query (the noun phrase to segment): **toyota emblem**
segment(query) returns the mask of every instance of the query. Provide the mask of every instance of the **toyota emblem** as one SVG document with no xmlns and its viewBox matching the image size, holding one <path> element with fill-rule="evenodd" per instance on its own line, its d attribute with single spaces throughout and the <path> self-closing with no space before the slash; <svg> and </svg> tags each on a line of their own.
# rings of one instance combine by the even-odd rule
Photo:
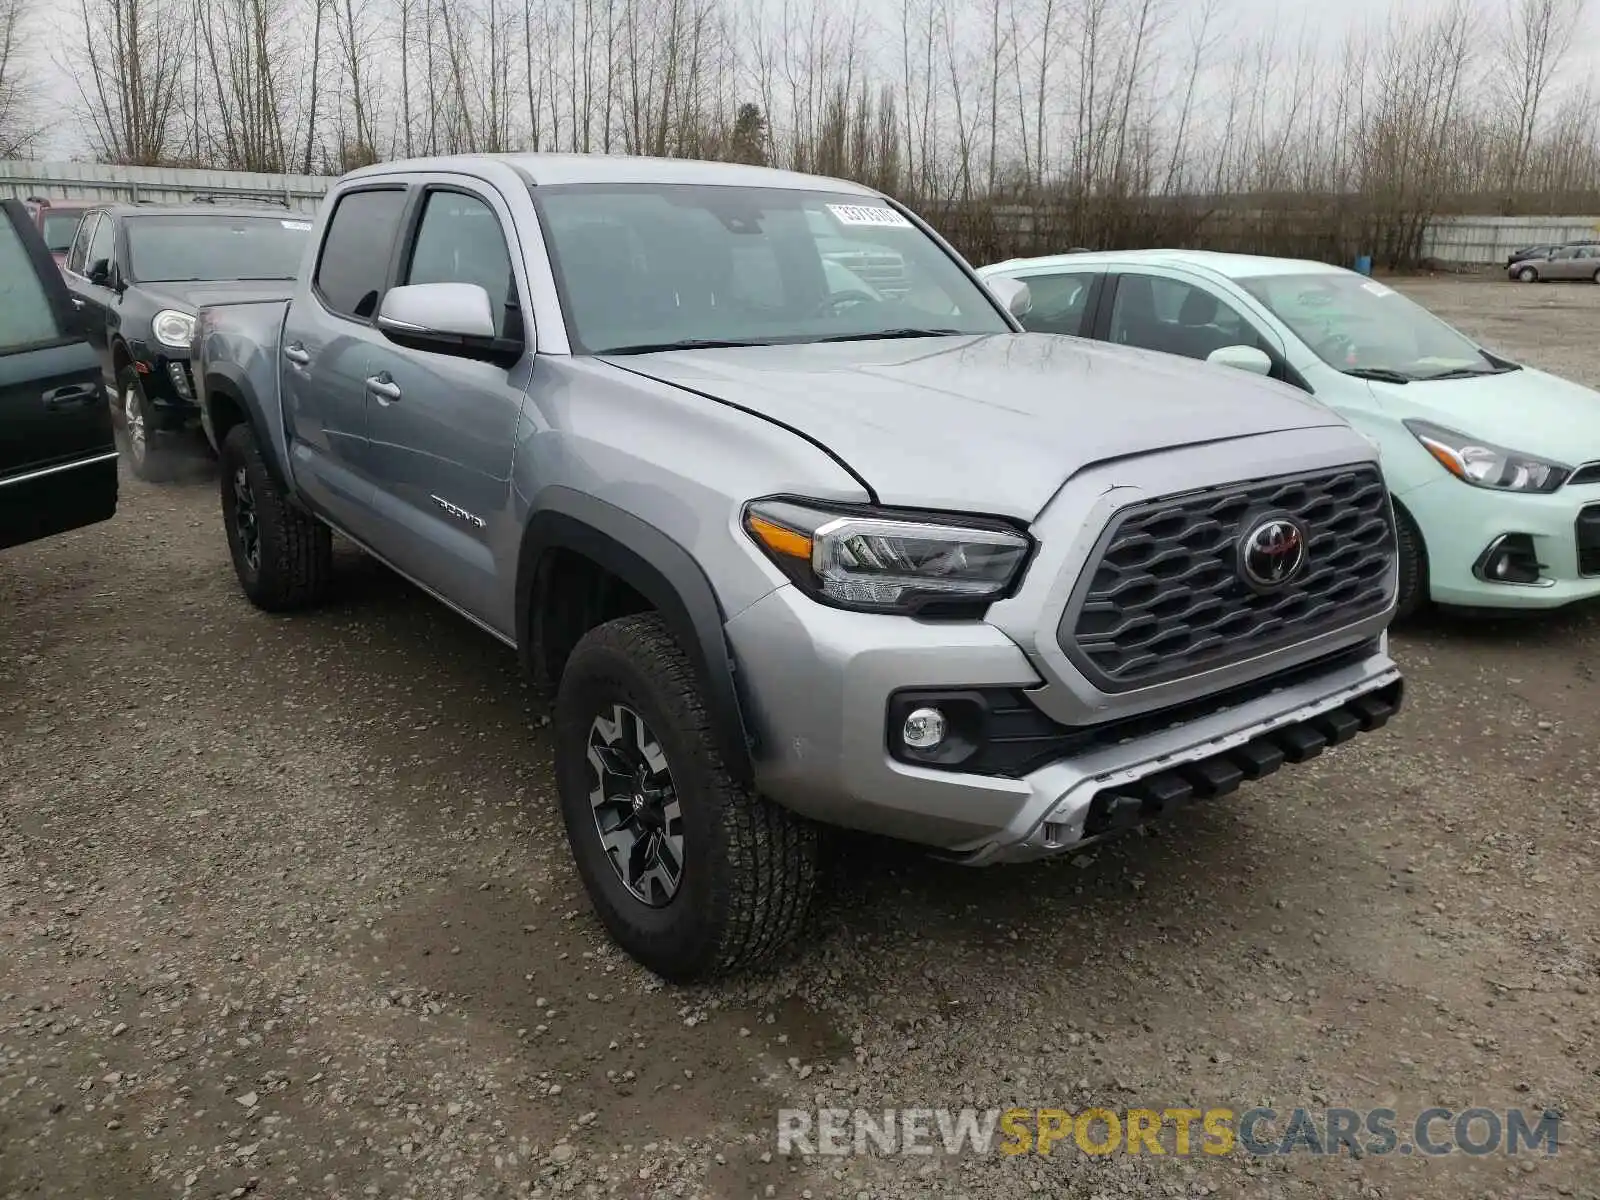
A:
<svg viewBox="0 0 1600 1200">
<path fill-rule="evenodd" d="M 1286 587 L 1301 575 L 1307 556 L 1306 533 L 1302 525 L 1290 517 L 1279 515 L 1261 518 L 1248 527 L 1239 544 L 1239 569 L 1245 580 L 1258 590 L 1273 591 Z"/>
</svg>

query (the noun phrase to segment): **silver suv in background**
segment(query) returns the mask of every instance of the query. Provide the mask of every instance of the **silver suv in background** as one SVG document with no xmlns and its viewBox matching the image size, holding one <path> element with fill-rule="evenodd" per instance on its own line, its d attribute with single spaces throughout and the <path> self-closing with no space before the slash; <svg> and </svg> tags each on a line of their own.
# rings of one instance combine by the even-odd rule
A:
<svg viewBox="0 0 1600 1200">
<path fill-rule="evenodd" d="M 1026 287 L 983 284 L 936 233 L 891 199 L 852 183 L 742 166 L 601 156 L 452 157 L 385 164 L 348 174 L 329 191 L 291 301 L 209 304 L 198 313 L 194 359 L 205 425 L 223 460 L 222 516 L 240 585 L 257 606 L 275 612 L 317 603 L 331 587 L 330 533 L 338 531 L 512 648 L 553 695 L 558 803 L 580 875 L 607 930 L 636 959 L 671 980 L 694 980 L 763 961 L 798 932 L 816 883 L 822 824 L 893 835 L 970 865 L 1052 856 L 1255 779 L 1384 723 L 1400 704 L 1402 680 L 1385 647 L 1396 591 L 1394 523 L 1373 447 L 1339 418 L 1284 386 L 1225 369 L 1020 329 Z M 895 287 L 864 286 L 840 253 L 855 247 L 899 262 Z"/>
</svg>

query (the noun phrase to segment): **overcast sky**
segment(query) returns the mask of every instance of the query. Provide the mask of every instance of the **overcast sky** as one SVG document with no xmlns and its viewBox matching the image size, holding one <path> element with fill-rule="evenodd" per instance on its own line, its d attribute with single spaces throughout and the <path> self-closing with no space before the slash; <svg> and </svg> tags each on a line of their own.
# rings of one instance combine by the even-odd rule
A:
<svg viewBox="0 0 1600 1200">
<path fill-rule="evenodd" d="M 1315 0 L 1221 0 L 1233 44 L 1266 31 L 1276 19 L 1281 41 L 1286 45 L 1297 42 L 1302 29 L 1324 44 L 1333 45 L 1348 31 L 1364 26 L 1382 27 L 1402 6 L 1413 19 L 1423 19 L 1449 0 L 1340 0 L 1336 4 Z M 77 0 L 35 0 L 28 57 L 41 89 L 47 135 L 36 149 L 41 158 L 67 158 L 85 151 L 75 116 L 78 104 L 75 84 L 56 62 L 69 49 L 76 59 L 82 55 Z M 1568 87 L 1589 80 L 1600 90 L 1600 0 L 1588 0 L 1581 27 L 1562 72 L 1561 83 Z M 885 34 L 898 42 L 899 15 L 902 0 L 832 0 L 832 7 L 848 9 L 858 4 L 863 11 L 882 10 Z M 1170 5 L 1174 29 L 1178 31 L 1203 0 L 1164 0 Z M 1499 16 L 1513 0 L 1474 0 L 1484 17 Z M 957 7 L 969 2 L 974 13 L 987 10 L 989 0 L 950 0 Z M 776 5 L 784 0 L 744 0 L 748 3 Z M 806 0 L 790 0 L 803 6 Z"/>
</svg>

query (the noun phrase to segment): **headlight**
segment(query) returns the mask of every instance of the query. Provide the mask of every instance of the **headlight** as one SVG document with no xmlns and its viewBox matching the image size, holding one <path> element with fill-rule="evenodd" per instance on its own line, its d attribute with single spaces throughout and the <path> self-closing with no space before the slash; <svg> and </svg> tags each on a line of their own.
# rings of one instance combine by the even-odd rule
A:
<svg viewBox="0 0 1600 1200">
<path fill-rule="evenodd" d="M 153 318 L 152 329 L 156 340 L 163 345 L 172 348 L 189 349 L 195 326 L 195 319 L 193 315 L 175 310 L 162 310 Z"/>
<path fill-rule="evenodd" d="M 1403 423 L 1438 462 L 1459 479 L 1475 486 L 1498 490 L 1531 493 L 1550 493 L 1560 488 L 1571 472 L 1571 468 L 1552 461 L 1506 449 L 1427 422 L 1408 420 Z"/>
<path fill-rule="evenodd" d="M 951 611 L 982 604 L 1004 595 L 1016 580 L 1033 544 L 1026 535 L 997 523 L 858 511 L 831 510 L 786 500 L 771 499 L 753 502 L 745 508 L 744 523 L 747 532 L 796 585 L 816 599 L 841 607 L 865 611 L 909 613 L 935 606 Z"/>
</svg>

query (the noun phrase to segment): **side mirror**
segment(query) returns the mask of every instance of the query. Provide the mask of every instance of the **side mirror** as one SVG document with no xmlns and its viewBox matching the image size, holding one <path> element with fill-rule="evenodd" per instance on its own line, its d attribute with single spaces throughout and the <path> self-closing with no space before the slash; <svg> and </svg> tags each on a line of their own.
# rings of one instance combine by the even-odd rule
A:
<svg viewBox="0 0 1600 1200">
<path fill-rule="evenodd" d="M 1015 317 L 1021 318 L 1031 310 L 1031 293 L 1027 284 L 1021 280 L 1001 276 L 989 279 L 985 282 L 992 295 Z"/>
<path fill-rule="evenodd" d="M 1245 345 L 1235 345 L 1218 348 L 1208 355 L 1206 361 L 1213 364 L 1225 366 L 1264 376 L 1269 375 L 1272 369 L 1272 362 L 1269 356 L 1257 347 Z"/>
<path fill-rule="evenodd" d="M 378 329 L 397 344 L 420 350 L 508 363 L 521 356 L 524 347 L 521 341 L 496 337 L 494 316 L 489 295 L 480 285 L 456 282 L 442 282 L 393 287 L 385 294 L 376 321 Z"/>
<path fill-rule="evenodd" d="M 109 258 L 102 258 L 95 261 L 90 265 L 87 275 L 88 282 L 97 286 L 106 286 L 110 285 L 111 270 Z"/>
</svg>

